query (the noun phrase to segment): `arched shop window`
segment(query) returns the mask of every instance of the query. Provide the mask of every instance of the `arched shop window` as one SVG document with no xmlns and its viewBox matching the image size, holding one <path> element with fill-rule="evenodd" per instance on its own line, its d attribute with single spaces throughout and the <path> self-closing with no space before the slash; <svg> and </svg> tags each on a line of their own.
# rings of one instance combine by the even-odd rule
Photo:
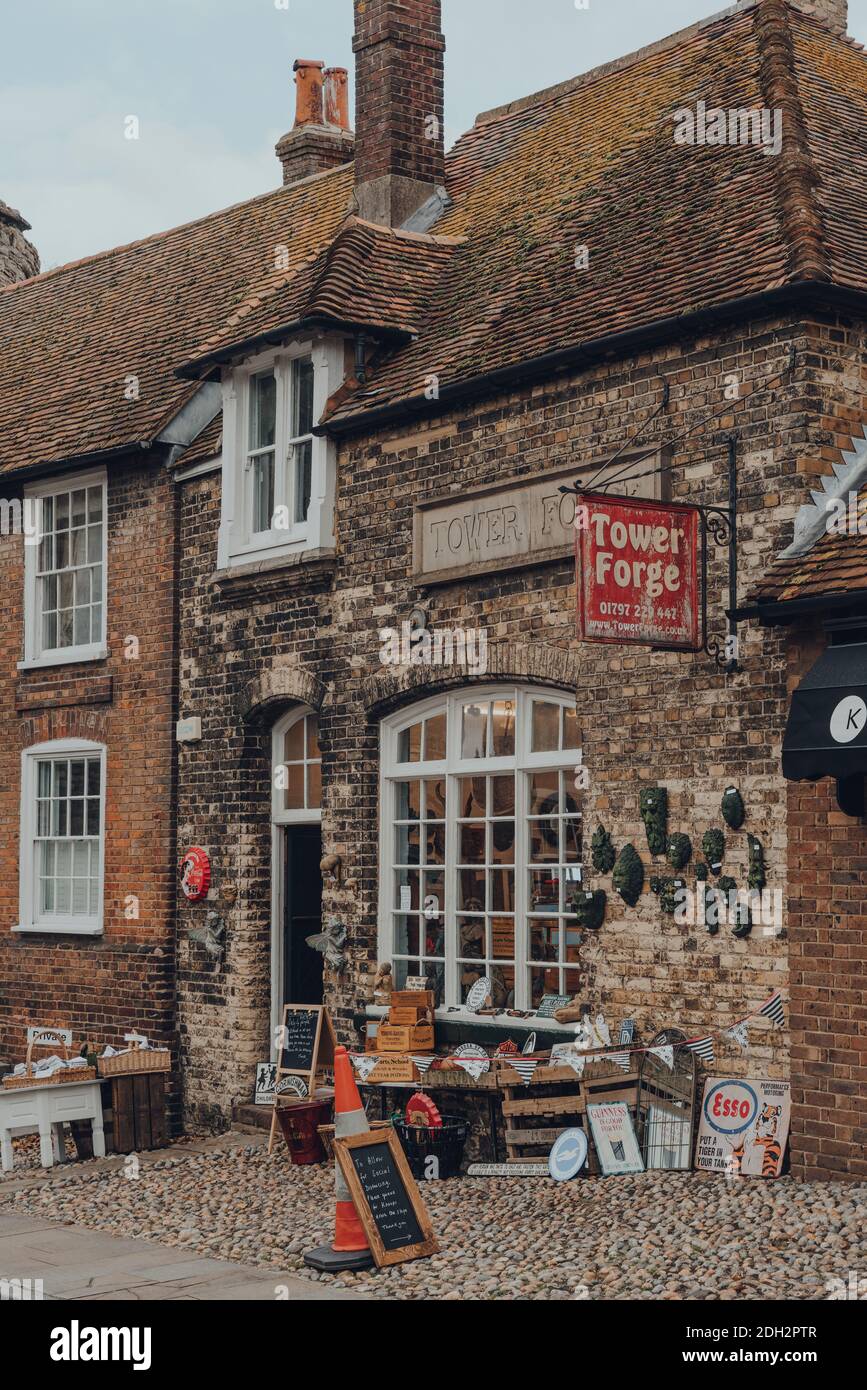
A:
<svg viewBox="0 0 867 1390">
<path fill-rule="evenodd" d="M 318 717 L 315 712 L 302 709 L 293 711 L 275 725 L 273 733 L 273 820 L 278 823 L 315 820 L 321 815 L 321 755 L 318 737 Z"/>
<path fill-rule="evenodd" d="M 474 980 L 485 974 L 494 980 L 494 1002 L 498 1007 L 534 1008 L 546 993 L 577 993 L 580 964 L 577 951 L 580 938 L 572 902 L 581 882 L 582 822 L 574 771 L 579 759 L 579 734 L 575 703 L 566 696 L 532 689 L 496 687 L 460 692 L 432 700 L 385 721 L 382 728 L 380 956 L 392 961 L 396 988 L 401 988 L 408 975 L 426 975 L 435 982 L 438 1004 L 463 1004 Z"/>
</svg>

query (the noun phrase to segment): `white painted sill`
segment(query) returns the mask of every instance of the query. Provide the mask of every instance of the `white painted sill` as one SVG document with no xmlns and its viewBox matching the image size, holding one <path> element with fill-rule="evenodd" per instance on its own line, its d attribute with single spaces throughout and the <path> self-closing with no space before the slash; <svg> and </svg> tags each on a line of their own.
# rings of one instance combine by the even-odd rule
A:
<svg viewBox="0 0 867 1390">
<path fill-rule="evenodd" d="M 16 664 L 16 669 L 22 671 L 60 667 L 89 662 L 105 660 L 109 655 L 109 648 L 104 645 L 98 647 L 72 648 L 21 661 Z"/>
<path fill-rule="evenodd" d="M 552 1018 L 540 1018 L 534 1015 L 524 1018 L 517 1018 L 504 1014 L 495 1017 L 477 1015 L 463 1008 L 450 1010 L 446 1007 L 440 1007 L 435 1010 L 435 1021 L 465 1025 L 482 1031 L 487 1030 L 524 1029 L 527 1033 L 539 1029 L 549 1032 L 563 1033 L 564 1038 L 574 1038 L 577 1024 L 562 1024 Z M 389 1011 L 388 1006 L 366 1005 L 366 1016 L 372 1019 L 379 1019 L 387 1017 Z"/>
</svg>

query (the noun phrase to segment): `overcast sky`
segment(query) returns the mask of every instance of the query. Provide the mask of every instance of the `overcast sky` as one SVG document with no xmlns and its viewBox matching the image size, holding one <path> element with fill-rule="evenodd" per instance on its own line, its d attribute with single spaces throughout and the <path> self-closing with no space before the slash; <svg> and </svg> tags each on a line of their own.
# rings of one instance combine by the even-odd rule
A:
<svg viewBox="0 0 867 1390">
<path fill-rule="evenodd" d="M 299 55 L 351 69 L 352 0 L 25 0 L 14 5 L 5 0 L 0 58 L 0 196 L 29 219 L 44 268 L 159 231 L 277 186 L 281 175 L 272 147 L 292 122 L 295 103 L 290 64 Z M 582 0 L 443 0 L 446 59 L 446 143 L 473 124 L 476 113 L 568 78 L 653 41 L 724 8 L 723 0 L 590 0 L 586 10 Z M 850 33 L 867 44 L 867 0 L 850 0 Z M 139 117 L 140 139 L 124 139 L 124 121 L 130 114 Z"/>
</svg>

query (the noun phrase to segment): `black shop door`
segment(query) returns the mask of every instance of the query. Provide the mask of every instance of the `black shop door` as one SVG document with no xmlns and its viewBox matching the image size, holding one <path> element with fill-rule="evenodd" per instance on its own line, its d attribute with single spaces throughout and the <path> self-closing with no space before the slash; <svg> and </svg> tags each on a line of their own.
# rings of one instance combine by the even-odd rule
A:
<svg viewBox="0 0 867 1390">
<path fill-rule="evenodd" d="M 284 928 L 284 1003 L 319 1004 L 323 1002 L 323 955 L 306 944 L 306 938 L 321 931 L 322 882 L 320 869 L 321 853 L 321 829 L 318 825 L 285 827 Z"/>
</svg>

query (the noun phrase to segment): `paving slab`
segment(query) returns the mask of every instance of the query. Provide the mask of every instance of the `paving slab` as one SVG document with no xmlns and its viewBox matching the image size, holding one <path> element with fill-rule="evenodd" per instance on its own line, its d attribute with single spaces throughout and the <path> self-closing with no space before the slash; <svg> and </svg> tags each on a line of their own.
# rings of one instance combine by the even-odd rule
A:
<svg viewBox="0 0 867 1390">
<path fill-rule="evenodd" d="M 143 1240 L 136 1240 L 14 1213 L 0 1216 L 0 1279 L 42 1279 L 45 1299 L 59 1301 L 177 1301 L 276 1301 L 276 1288 L 288 1289 L 288 1301 L 356 1301 L 362 1296 L 324 1286 L 277 1269 L 255 1267 L 207 1257 L 191 1257 L 191 1252 Z"/>
</svg>

